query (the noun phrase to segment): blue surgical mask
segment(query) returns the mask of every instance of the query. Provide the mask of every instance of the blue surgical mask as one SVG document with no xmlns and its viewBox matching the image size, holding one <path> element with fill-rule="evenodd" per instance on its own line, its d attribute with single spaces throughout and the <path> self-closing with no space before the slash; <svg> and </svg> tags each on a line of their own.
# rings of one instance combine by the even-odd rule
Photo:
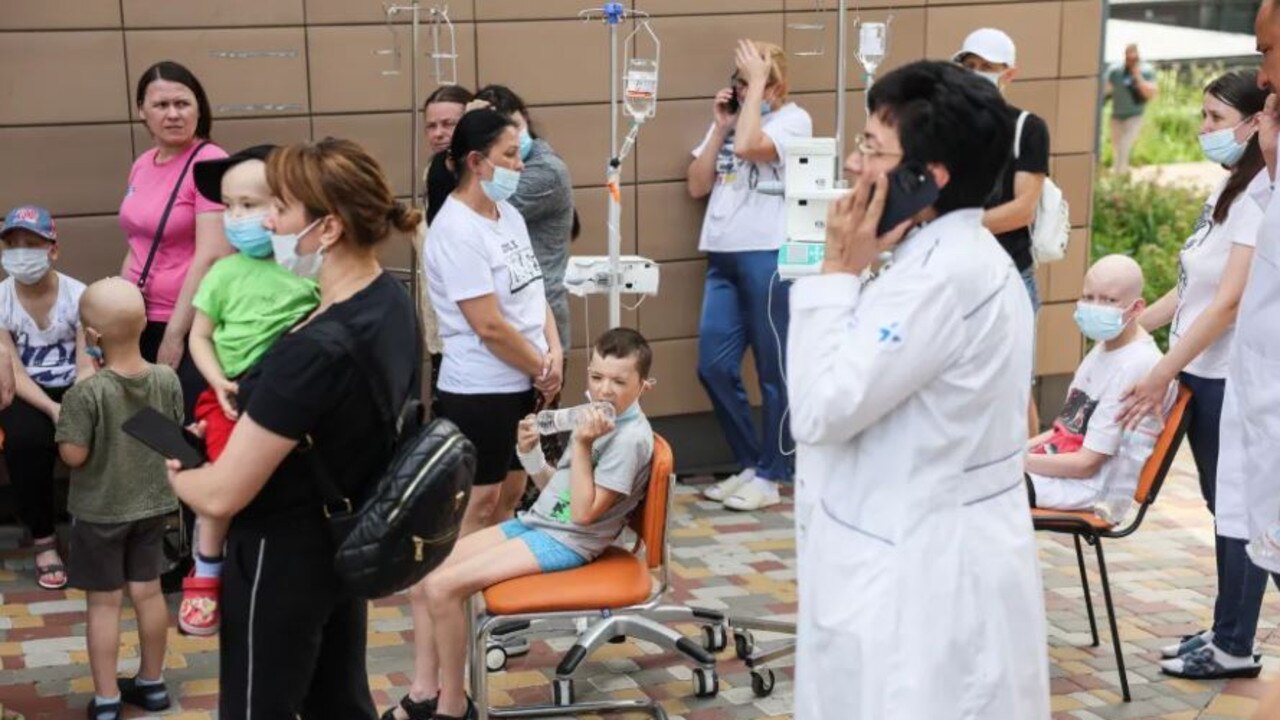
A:
<svg viewBox="0 0 1280 720">
<path fill-rule="evenodd" d="M 1227 167 L 1232 167 L 1237 164 L 1247 148 L 1248 139 L 1243 143 L 1236 140 L 1235 135 L 1236 127 L 1228 128 L 1201 134 L 1199 140 L 1203 152 L 1207 159 L 1211 161 Z"/>
<path fill-rule="evenodd" d="M 236 218 L 232 218 L 229 213 L 224 214 L 224 232 L 230 244 L 239 252 L 253 258 L 267 258 L 273 253 L 272 237 L 270 231 L 262 224 L 267 214 L 265 212 Z"/>
<path fill-rule="evenodd" d="M 772 104 L 768 101 L 762 101 L 761 106 L 761 112 L 762 116 L 770 114 L 773 110 Z"/>
<path fill-rule="evenodd" d="M 521 173 L 511 169 L 495 165 L 489 161 L 494 168 L 494 177 L 490 180 L 481 180 L 480 183 L 483 191 L 494 203 L 506 201 L 515 194 L 519 184 Z"/>
<path fill-rule="evenodd" d="M 1074 319 L 1083 335 L 1092 340 L 1099 342 L 1104 342 L 1112 340 L 1121 334 L 1128 323 L 1124 319 L 1125 310 L 1118 307 L 1079 302 L 1074 315 Z"/>
<path fill-rule="evenodd" d="M 47 275 L 51 267 L 50 251 L 46 248 L 24 248 L 16 247 L 4 249 L 0 259 L 0 263 L 7 274 L 14 278 L 15 282 L 28 286 L 37 284 Z"/>
<path fill-rule="evenodd" d="M 519 154 L 522 161 L 527 161 L 533 150 L 534 141 L 529 133 L 528 128 L 521 129 L 519 140 Z"/>
<path fill-rule="evenodd" d="M 271 239 L 277 263 L 289 270 L 296 275 L 305 279 L 315 279 L 318 275 L 323 259 L 323 248 L 318 249 L 317 252 L 305 255 L 298 255 L 297 250 L 300 239 L 319 224 L 323 218 L 318 218 L 297 234 L 280 235 L 272 234 Z"/>
</svg>

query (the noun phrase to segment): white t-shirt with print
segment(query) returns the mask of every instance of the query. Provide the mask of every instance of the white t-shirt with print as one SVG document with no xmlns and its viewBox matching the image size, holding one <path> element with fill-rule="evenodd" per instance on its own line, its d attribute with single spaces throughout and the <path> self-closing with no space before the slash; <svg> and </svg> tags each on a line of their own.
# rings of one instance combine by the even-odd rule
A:
<svg viewBox="0 0 1280 720">
<path fill-rule="evenodd" d="M 62 388 L 72 386 L 76 376 L 76 343 L 79 326 L 79 303 L 86 286 L 79 281 L 58 272 L 58 294 L 49 316 L 47 326 L 42 328 L 31 318 L 18 299 L 14 279 L 9 277 L 0 283 L 0 324 L 10 332 L 22 364 L 33 381 L 45 388 Z"/>
<path fill-rule="evenodd" d="M 759 181 L 784 181 L 785 146 L 791 139 L 812 137 L 812 120 L 807 112 L 794 103 L 787 104 L 762 117 L 762 130 L 772 141 L 778 153 L 777 162 L 753 163 L 738 158 L 732 154 L 732 135 L 718 152 L 716 177 L 705 214 L 698 249 L 703 252 L 737 252 L 778 250 L 785 238 L 786 230 L 785 201 L 782 196 L 767 195 L 754 191 Z M 702 141 L 693 151 L 694 158 L 701 155 L 714 134 L 714 123 Z"/>
<path fill-rule="evenodd" d="M 530 389 L 533 381 L 524 371 L 509 365 L 493 354 L 470 326 L 459 307 L 459 302 L 492 294 L 496 296 L 502 317 L 543 354 L 548 351 L 545 330 L 547 311 L 541 269 L 536 258 L 524 220 L 515 208 L 506 202 L 498 203 L 499 219 L 486 218 L 452 196 L 448 198 L 430 226 L 430 241 L 426 243 L 424 262 L 430 300 L 435 309 L 444 346 L 444 359 L 439 378 L 439 389 L 458 394 L 514 393 Z"/>
<path fill-rule="evenodd" d="M 1257 186 L 1267 186 L 1271 183 L 1264 168 L 1254 177 L 1245 191 L 1240 193 L 1230 208 L 1226 220 L 1220 224 L 1213 221 L 1213 212 L 1226 180 L 1221 183 L 1205 204 L 1190 236 L 1182 248 L 1179 258 L 1178 305 L 1171 327 L 1170 345 L 1176 344 L 1196 320 L 1210 305 L 1221 282 L 1223 272 L 1233 245 L 1255 247 L 1264 211 L 1255 198 Z M 1226 377 L 1230 344 L 1234 331 L 1234 325 L 1185 367 L 1187 373 L 1204 378 L 1221 379 Z"/>
<path fill-rule="evenodd" d="M 1102 494 L 1106 474 L 1123 439 L 1123 428 L 1117 420 L 1124 394 L 1158 363 L 1162 355 L 1153 338 L 1147 336 L 1113 351 L 1107 352 L 1100 342 L 1087 354 L 1074 375 L 1063 410 L 1055 421 L 1055 430 L 1065 429 L 1069 433 L 1083 436 L 1083 448 L 1109 456 L 1095 475 L 1089 478 L 1059 478 L 1028 473 L 1034 486 L 1037 507 L 1064 510 L 1090 510 Z"/>
</svg>

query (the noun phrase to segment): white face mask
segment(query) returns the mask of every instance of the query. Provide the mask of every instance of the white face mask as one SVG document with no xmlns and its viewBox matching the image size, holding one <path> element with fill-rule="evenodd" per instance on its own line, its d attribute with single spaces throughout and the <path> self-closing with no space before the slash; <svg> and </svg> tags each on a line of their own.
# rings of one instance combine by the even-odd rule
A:
<svg viewBox="0 0 1280 720">
<path fill-rule="evenodd" d="M 7 274 L 14 278 L 16 282 L 25 285 L 33 285 L 39 282 L 47 274 L 51 267 L 49 250 L 44 248 L 7 248 L 0 256 L 0 263 Z"/>
<path fill-rule="evenodd" d="M 297 234 L 278 235 L 273 233 L 271 239 L 275 257 L 278 264 L 300 277 L 308 279 L 313 279 L 317 277 L 323 260 L 323 246 L 314 253 L 299 256 L 297 250 L 300 239 L 317 226 L 323 218 L 318 218 Z"/>
<path fill-rule="evenodd" d="M 990 82 L 999 89 L 1001 80 L 1002 73 L 998 72 L 974 71 L 976 75 Z"/>
</svg>

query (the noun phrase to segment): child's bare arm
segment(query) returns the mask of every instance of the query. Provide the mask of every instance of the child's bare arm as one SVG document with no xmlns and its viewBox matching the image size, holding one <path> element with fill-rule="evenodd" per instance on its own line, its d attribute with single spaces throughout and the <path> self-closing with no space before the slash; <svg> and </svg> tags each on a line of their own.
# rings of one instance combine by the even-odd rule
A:
<svg viewBox="0 0 1280 720">
<path fill-rule="evenodd" d="M 63 442 L 58 444 L 59 454 L 63 462 L 70 468 L 78 468 L 82 466 L 87 462 L 90 452 L 90 448 L 76 444 Z"/>
<path fill-rule="evenodd" d="M 23 365 L 15 344 L 10 333 L 6 330 L 0 330 L 0 344 L 6 351 L 11 360 L 11 364 L 14 381 L 15 395 L 38 410 L 46 414 L 56 423 L 58 416 L 59 404 L 51 399 L 38 384 L 33 381 Z"/>
<path fill-rule="evenodd" d="M 238 389 L 237 385 L 226 378 L 218 361 L 213 341 L 214 324 L 211 318 L 202 311 L 197 309 L 194 314 L 189 340 L 189 346 L 193 362 L 217 397 L 224 412 L 231 419 L 235 419 L 238 413 L 233 399 Z"/>
<path fill-rule="evenodd" d="M 1085 448 L 1073 452 L 1058 454 L 1027 454 L 1025 467 L 1027 472 L 1043 476 L 1086 479 L 1095 476 L 1110 456 Z"/>
<path fill-rule="evenodd" d="M 572 522 L 580 526 L 590 525 L 600 518 L 608 509 L 622 497 L 621 493 L 596 485 L 595 472 L 592 461 L 592 446 L 595 440 L 613 430 L 615 423 L 596 410 L 587 410 L 574 433 L 571 443 L 570 513 Z"/>
<path fill-rule="evenodd" d="M 517 452 L 522 465 L 539 490 L 543 489 L 556 470 L 546 460 L 542 452 L 540 444 L 540 437 L 536 427 L 536 420 L 534 415 L 530 414 L 521 420 L 518 427 L 517 442 Z"/>
</svg>

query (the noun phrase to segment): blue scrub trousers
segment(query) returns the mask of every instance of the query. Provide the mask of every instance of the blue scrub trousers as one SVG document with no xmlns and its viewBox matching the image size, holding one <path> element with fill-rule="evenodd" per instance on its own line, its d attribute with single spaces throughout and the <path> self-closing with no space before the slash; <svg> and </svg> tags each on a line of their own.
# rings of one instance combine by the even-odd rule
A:
<svg viewBox="0 0 1280 720">
<path fill-rule="evenodd" d="M 699 332 L 698 375 L 711 400 L 717 419 L 737 462 L 744 469 L 754 468 L 758 477 L 779 481 L 791 479 L 790 459 L 781 449 L 792 450 L 793 444 L 785 416 L 787 405 L 784 360 L 787 339 L 790 283 L 777 278 L 777 251 L 749 251 L 728 253 L 708 252 L 708 266 Z M 742 360 L 749 345 L 754 355 L 763 402 L 764 429 L 761 435 L 755 428 L 741 374 Z"/>
</svg>

